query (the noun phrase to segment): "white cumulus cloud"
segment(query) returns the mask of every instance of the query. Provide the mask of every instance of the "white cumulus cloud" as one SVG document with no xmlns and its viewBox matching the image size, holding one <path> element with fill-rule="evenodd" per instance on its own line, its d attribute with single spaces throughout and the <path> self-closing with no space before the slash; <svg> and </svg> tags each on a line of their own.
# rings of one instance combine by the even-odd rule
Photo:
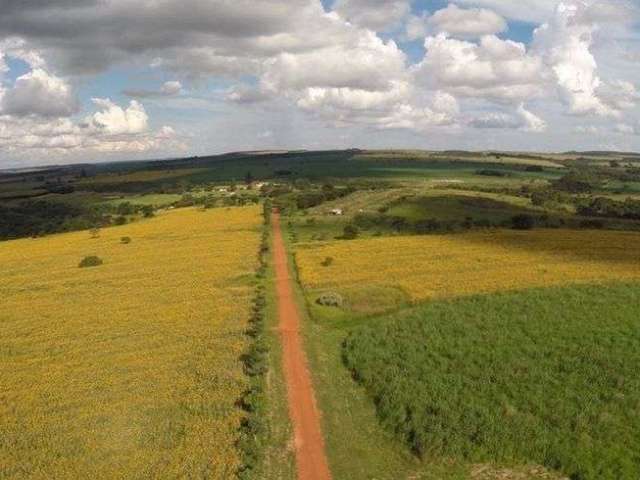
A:
<svg viewBox="0 0 640 480">
<path fill-rule="evenodd" d="M 127 89 L 123 91 L 123 94 L 135 98 L 148 98 L 171 97 L 181 95 L 183 87 L 181 81 L 166 81 L 158 90 L 136 89 Z"/>
<path fill-rule="evenodd" d="M 490 9 L 508 18 L 516 20 L 534 23 L 542 23 L 548 21 L 552 16 L 559 0 L 455 0 L 456 4 L 481 7 Z"/>
<path fill-rule="evenodd" d="M 559 3 L 554 20 L 538 28 L 535 33 L 535 46 L 541 52 L 554 74 L 556 79 L 561 100 L 569 107 L 571 113 L 577 115 L 595 114 L 600 115 L 615 115 L 616 111 L 601 100 L 598 95 L 598 91 L 602 84 L 597 69 L 597 61 L 590 50 L 596 25 L 591 22 L 584 22 L 584 15 L 589 3 L 582 0 L 564 0 Z"/>
<path fill-rule="evenodd" d="M 99 98 L 95 98 L 91 100 L 100 110 L 85 120 L 86 122 L 97 130 L 109 135 L 136 134 L 145 132 L 148 128 L 148 116 L 142 104 L 134 100 L 132 100 L 126 109 L 114 103 L 109 99 Z"/>
<path fill-rule="evenodd" d="M 447 8 L 436 11 L 427 21 L 429 30 L 435 33 L 439 33 L 443 32 L 456 37 L 473 38 L 502 32 L 507 29 L 507 23 L 505 19 L 491 10 L 478 8 L 468 9 L 464 9 L 460 8 L 454 4 L 450 4 Z"/>
<path fill-rule="evenodd" d="M 19 116 L 37 115 L 45 117 L 64 117 L 73 115 L 78 109 L 78 103 L 69 85 L 62 79 L 50 74 L 41 68 L 37 68 L 17 78 L 13 86 L 5 90 L 0 107 L 0 114 Z"/>
<path fill-rule="evenodd" d="M 406 56 L 393 41 L 384 42 L 371 31 L 362 30 L 357 32 L 353 44 L 337 44 L 310 52 L 298 53 L 283 53 L 266 63 L 266 71 L 262 78 L 263 84 L 269 89 L 275 91 L 302 89 L 312 87 L 356 88 L 366 90 L 384 90 L 389 88 L 393 79 L 404 73 Z"/>
<path fill-rule="evenodd" d="M 503 40 L 493 35 L 482 36 L 479 44 L 462 40 L 452 39 L 443 33 L 436 36 L 428 37 L 425 41 L 426 54 L 423 60 L 414 70 L 417 80 L 423 84 L 461 96 L 482 98 L 505 102 L 519 102 L 542 94 L 544 82 L 544 71 L 541 58 L 529 54 L 523 44 L 509 40 Z"/>
<path fill-rule="evenodd" d="M 546 122 L 538 116 L 526 109 L 524 104 L 520 104 L 514 113 L 494 112 L 487 113 L 483 115 L 472 118 L 467 122 L 468 126 L 481 129 L 517 129 L 523 131 L 537 133 L 544 132 L 547 127 Z"/>
<path fill-rule="evenodd" d="M 529 111 L 525 108 L 524 104 L 520 104 L 517 110 L 517 113 L 522 120 L 523 124 L 521 128 L 525 131 L 534 132 L 538 133 L 543 132 L 547 129 L 547 125 L 545 121 L 541 118 L 533 113 Z"/>
<path fill-rule="evenodd" d="M 336 0 L 333 9 L 342 17 L 346 20 L 359 26 L 371 29 L 376 31 L 385 30 L 394 26 L 401 22 L 410 12 L 410 0 Z"/>
</svg>

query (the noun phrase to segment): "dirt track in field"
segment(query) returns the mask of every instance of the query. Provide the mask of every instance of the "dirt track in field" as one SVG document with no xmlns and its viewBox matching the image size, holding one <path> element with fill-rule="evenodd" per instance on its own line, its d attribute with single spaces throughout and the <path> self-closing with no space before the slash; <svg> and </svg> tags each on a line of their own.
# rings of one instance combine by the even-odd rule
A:
<svg viewBox="0 0 640 480">
<path fill-rule="evenodd" d="M 292 279 L 289 272 L 287 255 L 281 229 L 279 213 L 272 214 L 273 241 L 273 253 L 277 287 L 279 327 L 283 349 L 284 372 L 287 389 L 289 412 L 294 429 L 297 476 L 298 480 L 330 480 L 331 476 L 324 448 L 324 443 L 320 423 L 320 414 L 317 407 L 313 388 L 300 332 L 300 314 L 293 294 Z"/>
</svg>

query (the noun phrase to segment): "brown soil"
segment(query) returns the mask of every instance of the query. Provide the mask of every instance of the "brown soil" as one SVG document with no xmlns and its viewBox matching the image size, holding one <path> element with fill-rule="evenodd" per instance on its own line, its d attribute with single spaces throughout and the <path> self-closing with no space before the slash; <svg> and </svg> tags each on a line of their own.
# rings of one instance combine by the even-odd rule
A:
<svg viewBox="0 0 640 480">
<path fill-rule="evenodd" d="M 287 255 L 282 235 L 279 213 L 273 213 L 272 218 L 274 259 L 277 287 L 279 326 L 283 348 L 284 374 L 287 388 L 289 411 L 294 430 L 297 473 L 298 480 L 329 480 L 331 477 L 324 449 L 324 442 L 320 425 L 320 415 L 315 400 L 314 391 L 302 343 L 300 331 L 300 315 L 294 297 L 291 279 L 289 273 Z"/>
</svg>

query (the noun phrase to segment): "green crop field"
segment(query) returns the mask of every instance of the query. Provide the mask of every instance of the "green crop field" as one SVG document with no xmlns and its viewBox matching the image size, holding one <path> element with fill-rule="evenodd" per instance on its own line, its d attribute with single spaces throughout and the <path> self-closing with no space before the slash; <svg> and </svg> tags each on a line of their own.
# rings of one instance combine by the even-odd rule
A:
<svg viewBox="0 0 640 480">
<path fill-rule="evenodd" d="M 391 203 L 387 211 L 388 214 L 403 217 L 411 221 L 418 221 L 431 218 L 439 220 L 463 220 L 468 217 L 488 220 L 494 222 L 501 222 L 509 219 L 515 215 L 525 213 L 539 214 L 540 210 L 535 209 L 516 198 L 510 201 L 500 200 L 481 195 L 473 196 L 452 194 L 440 196 L 431 196 L 407 198 Z"/>
<path fill-rule="evenodd" d="M 423 458 L 445 457 L 472 464 L 485 462 L 509 465 L 536 463 L 562 472 L 574 480 L 606 480 L 635 479 L 640 477 L 640 381 L 636 373 L 640 367 L 640 323 L 637 306 L 640 301 L 640 284 L 623 284 L 604 287 L 572 287 L 475 297 L 458 301 L 435 303 L 369 322 L 353 331 L 344 344 L 344 357 L 347 365 L 374 401 L 382 424 Z"/>
</svg>

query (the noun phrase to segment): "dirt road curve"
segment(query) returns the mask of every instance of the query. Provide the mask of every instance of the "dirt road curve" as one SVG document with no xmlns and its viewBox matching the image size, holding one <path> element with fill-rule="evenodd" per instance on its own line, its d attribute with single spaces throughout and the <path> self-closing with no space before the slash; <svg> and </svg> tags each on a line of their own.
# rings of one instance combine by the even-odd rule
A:
<svg viewBox="0 0 640 480">
<path fill-rule="evenodd" d="M 326 458 L 320 424 L 320 416 L 316 405 L 313 388 L 302 343 L 300 331 L 300 315 L 293 295 L 292 280 L 289 274 L 287 256 L 280 224 L 280 216 L 275 212 L 272 216 L 274 259 L 277 287 L 279 326 L 283 347 L 284 372 L 288 395 L 289 411 L 294 430 L 297 468 L 297 479 L 302 480 L 330 480 L 331 476 Z"/>
</svg>

